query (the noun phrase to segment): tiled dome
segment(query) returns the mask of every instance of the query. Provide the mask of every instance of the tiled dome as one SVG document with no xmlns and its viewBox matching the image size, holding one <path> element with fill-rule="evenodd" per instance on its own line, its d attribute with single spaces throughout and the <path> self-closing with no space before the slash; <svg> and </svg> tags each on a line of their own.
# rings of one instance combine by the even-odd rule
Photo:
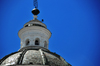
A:
<svg viewBox="0 0 100 66">
<path fill-rule="evenodd" d="M 66 62 L 63 58 L 55 53 L 51 52 L 47 49 L 41 47 L 41 49 L 38 47 L 34 48 L 30 46 L 30 47 L 23 48 L 21 49 L 17 52 L 10 54 L 6 56 L 0 60 L 0 65 L 41 65 L 56 66 L 72 66 Z"/>
</svg>

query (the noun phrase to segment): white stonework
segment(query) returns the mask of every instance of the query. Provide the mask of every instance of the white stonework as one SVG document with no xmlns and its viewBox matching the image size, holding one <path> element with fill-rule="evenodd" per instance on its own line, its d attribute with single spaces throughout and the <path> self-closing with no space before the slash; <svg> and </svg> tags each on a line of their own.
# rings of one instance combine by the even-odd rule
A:
<svg viewBox="0 0 100 66">
<path fill-rule="evenodd" d="M 29 46 L 40 46 L 48 49 L 49 38 L 51 37 L 51 33 L 47 28 L 46 30 L 46 25 L 37 20 L 32 20 L 34 21 L 31 21 L 25 24 L 24 27 L 25 28 L 22 28 L 18 33 L 19 38 L 20 36 L 21 42 L 21 48 Z M 36 45 L 36 42 L 40 44 L 38 45 Z M 25 25 L 28 25 L 28 27 L 25 27 Z M 34 24 L 33 26 L 31 25 L 28 24 Z M 40 25 L 44 26 L 45 27 L 41 27 Z M 36 25 L 36 27 L 35 25 L 34 27 L 35 23 Z M 37 25 L 38 24 L 38 27 Z"/>
</svg>

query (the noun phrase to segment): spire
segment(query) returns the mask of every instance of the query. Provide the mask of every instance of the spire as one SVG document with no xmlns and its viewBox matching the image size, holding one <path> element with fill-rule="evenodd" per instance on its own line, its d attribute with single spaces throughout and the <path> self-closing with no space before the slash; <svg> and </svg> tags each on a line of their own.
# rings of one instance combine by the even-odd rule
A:
<svg viewBox="0 0 100 66">
<path fill-rule="evenodd" d="M 36 8 L 38 8 L 38 4 L 37 0 L 33 0 L 33 4 L 35 7 L 32 11 L 32 13 L 35 15 L 37 15 L 41 12 Z"/>
</svg>

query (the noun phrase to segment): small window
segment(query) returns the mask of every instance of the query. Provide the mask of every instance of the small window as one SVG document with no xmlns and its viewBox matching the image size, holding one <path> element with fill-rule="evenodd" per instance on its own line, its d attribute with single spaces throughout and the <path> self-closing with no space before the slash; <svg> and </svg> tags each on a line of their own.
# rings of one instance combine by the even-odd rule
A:
<svg viewBox="0 0 100 66">
<path fill-rule="evenodd" d="M 31 63 L 30 61 L 29 65 L 33 65 L 32 61 Z"/>
<path fill-rule="evenodd" d="M 30 42 L 28 38 L 26 41 L 26 45 L 29 45 Z"/>
<path fill-rule="evenodd" d="M 32 25 L 35 26 L 35 24 Z"/>
<path fill-rule="evenodd" d="M 33 26 L 40 26 L 45 28 L 45 27 L 39 24 L 33 24 Z"/>
<path fill-rule="evenodd" d="M 39 45 L 39 39 L 36 39 L 35 41 L 35 45 Z"/>
<path fill-rule="evenodd" d="M 27 27 L 28 27 L 28 25 L 24 26 Z"/>
<path fill-rule="evenodd" d="M 44 47 L 47 48 L 47 42 L 45 40 L 44 45 Z"/>
</svg>

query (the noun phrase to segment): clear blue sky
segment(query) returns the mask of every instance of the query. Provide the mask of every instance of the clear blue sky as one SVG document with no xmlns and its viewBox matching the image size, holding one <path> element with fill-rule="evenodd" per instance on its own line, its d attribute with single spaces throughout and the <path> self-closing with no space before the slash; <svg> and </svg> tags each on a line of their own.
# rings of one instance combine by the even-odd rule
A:
<svg viewBox="0 0 100 66">
<path fill-rule="evenodd" d="M 40 11 L 40 15 L 39 13 L 38 18 L 41 22 L 42 19 L 44 19 L 44 23 L 46 24 L 48 29 L 52 32 L 52 35 L 49 41 L 49 50 L 53 52 L 55 52 L 60 55 L 69 63 L 74 66 L 100 66 L 100 1 L 98 0 L 38 0 L 38 8 Z M 25 23 L 33 19 L 33 14 L 32 16 L 31 10 L 34 8 L 33 4 L 33 0 L 0 0 L 0 58 L 4 57 L 4 56 L 17 51 L 20 49 L 20 40 L 18 36 L 18 31 L 22 28 Z"/>
</svg>

